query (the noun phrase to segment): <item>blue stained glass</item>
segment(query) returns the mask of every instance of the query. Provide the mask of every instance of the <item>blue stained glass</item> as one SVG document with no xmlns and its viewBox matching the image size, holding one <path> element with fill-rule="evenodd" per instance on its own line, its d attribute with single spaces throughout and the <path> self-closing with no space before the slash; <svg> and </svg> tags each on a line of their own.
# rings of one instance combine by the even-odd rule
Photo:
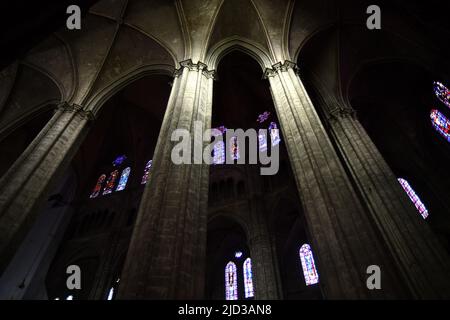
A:
<svg viewBox="0 0 450 320">
<path fill-rule="evenodd" d="M 225 144 L 223 141 L 219 141 L 214 145 L 213 150 L 213 164 L 224 164 L 225 162 Z"/>
<path fill-rule="evenodd" d="M 251 259 L 247 258 L 244 263 L 244 280 L 245 294 L 245 298 L 249 298 L 254 297 L 253 277 L 252 272 L 252 266 Z"/>
<path fill-rule="evenodd" d="M 316 284 L 319 282 L 319 277 L 315 264 L 311 248 L 308 244 L 305 244 L 300 248 L 299 253 L 300 257 L 303 271 L 303 273 L 305 280 L 307 286 L 311 285 Z"/>
<path fill-rule="evenodd" d="M 127 182 L 132 168 L 128 167 L 124 169 L 121 175 L 118 185 L 116 189 L 116 191 L 121 191 L 125 189 Z"/>
<path fill-rule="evenodd" d="M 119 166 L 128 158 L 124 155 L 120 155 L 122 156 L 118 156 L 112 163 L 114 167 Z"/>
<path fill-rule="evenodd" d="M 225 144 L 223 140 L 222 141 L 218 141 L 214 144 L 212 156 L 213 158 L 212 163 L 216 165 L 225 163 Z M 217 137 L 222 136 L 223 138 L 223 134 L 227 131 L 226 127 L 222 126 L 218 127 L 213 130 L 213 136 Z"/>
<path fill-rule="evenodd" d="M 236 300 L 238 299 L 238 295 L 237 276 L 236 266 L 233 262 L 229 262 L 226 266 L 225 271 L 225 282 L 226 296 L 226 300 Z"/>
<path fill-rule="evenodd" d="M 275 122 L 271 122 L 269 128 L 271 139 L 272 146 L 278 145 L 281 141 L 279 130 Z"/>
<path fill-rule="evenodd" d="M 267 138 L 265 133 L 260 132 L 258 136 L 259 147 L 259 151 L 261 152 L 265 152 L 267 149 Z"/>
<path fill-rule="evenodd" d="M 434 129 L 440 133 L 449 143 L 450 141 L 450 122 L 442 113 L 437 110 L 432 110 L 430 114 L 430 116 Z"/>
</svg>

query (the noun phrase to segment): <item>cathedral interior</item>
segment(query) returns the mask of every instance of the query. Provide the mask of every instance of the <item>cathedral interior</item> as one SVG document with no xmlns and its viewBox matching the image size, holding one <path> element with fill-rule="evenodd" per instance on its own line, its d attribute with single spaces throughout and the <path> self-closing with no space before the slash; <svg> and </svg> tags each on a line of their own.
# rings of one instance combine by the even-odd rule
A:
<svg viewBox="0 0 450 320">
<path fill-rule="evenodd" d="M 0 55 L 0 300 L 231 300 L 450 299 L 450 291 L 450 149 L 450 22 L 444 0 L 415 1 L 317 0 L 81 0 L 81 29 L 67 28 L 69 0 L 46 4 L 18 0 L 1 10 L 0 48 L 7 48 Z M 178 128 L 193 133 L 197 122 L 203 131 L 214 127 L 223 134 L 229 129 L 267 129 L 270 135 L 258 138 L 259 147 L 279 151 L 279 167 L 275 175 L 261 175 L 262 163 L 224 163 L 224 154 L 239 157 L 248 144 L 214 145 L 212 163 L 174 163 L 172 133 Z M 369 28 L 368 6 L 375 4 L 380 8 L 380 28 Z M 69 266 L 77 266 L 81 272 L 79 288 L 68 287 Z M 374 265 L 382 280 L 370 280 Z"/>
</svg>

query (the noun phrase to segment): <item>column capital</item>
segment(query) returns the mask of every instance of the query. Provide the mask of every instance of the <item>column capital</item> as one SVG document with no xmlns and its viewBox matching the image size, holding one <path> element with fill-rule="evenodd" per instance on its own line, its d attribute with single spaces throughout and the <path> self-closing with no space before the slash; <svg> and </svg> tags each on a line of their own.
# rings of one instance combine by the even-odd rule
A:
<svg viewBox="0 0 450 320">
<path fill-rule="evenodd" d="M 201 71 L 204 76 L 209 79 L 210 78 L 214 79 L 216 78 L 216 74 L 215 70 L 208 70 L 208 68 L 206 64 L 200 61 L 199 62 L 195 64 L 191 59 L 187 59 L 180 62 L 180 68 L 176 69 L 174 73 L 174 77 L 179 77 L 182 73 L 184 68 L 185 69 L 186 68 L 191 71 Z"/>
<path fill-rule="evenodd" d="M 95 116 L 93 112 L 91 110 L 87 110 L 82 106 L 75 103 L 71 103 L 66 101 L 63 101 L 57 105 L 56 110 L 60 110 L 63 112 L 70 112 L 79 114 L 81 117 L 91 121 L 95 120 Z"/>
<path fill-rule="evenodd" d="M 291 68 L 294 72 L 298 73 L 298 68 L 297 64 L 291 61 L 287 60 L 283 61 L 285 62 L 277 62 L 276 64 L 272 65 L 272 68 L 266 68 L 264 74 L 263 78 L 267 78 L 275 76 L 278 72 L 283 72 L 287 71 Z"/>
<path fill-rule="evenodd" d="M 331 106 L 328 112 L 328 120 L 335 120 L 339 118 L 348 117 L 356 117 L 356 112 L 353 108 L 346 106 L 336 105 L 332 105 L 334 106 Z"/>
</svg>

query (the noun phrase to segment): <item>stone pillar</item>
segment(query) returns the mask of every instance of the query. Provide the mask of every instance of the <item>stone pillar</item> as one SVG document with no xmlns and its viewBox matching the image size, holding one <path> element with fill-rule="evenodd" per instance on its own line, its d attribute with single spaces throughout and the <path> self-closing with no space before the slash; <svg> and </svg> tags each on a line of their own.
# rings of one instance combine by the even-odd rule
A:
<svg viewBox="0 0 450 320">
<path fill-rule="evenodd" d="M 312 245 L 320 277 L 320 285 L 325 298 L 332 299 L 385 298 L 399 298 L 408 296 L 406 290 L 398 280 L 395 268 L 392 268 L 392 259 L 384 244 L 352 186 L 333 146 L 299 78 L 294 71 L 295 64 L 287 61 L 275 64 L 272 69 L 267 69 L 265 74 L 269 79 L 273 98 L 299 192 L 309 231 L 312 237 Z M 368 277 L 366 270 L 369 265 L 379 265 L 382 271 L 382 290 L 368 290 L 366 283 Z"/>
<path fill-rule="evenodd" d="M 47 200 L 47 194 L 54 185 L 62 176 L 84 137 L 87 131 L 87 123 L 93 118 L 91 113 L 79 106 L 63 103 L 57 109 L 53 117 L 13 165 L 0 180 L 0 273 L 2 273 L 27 233 L 33 224 L 37 215 Z"/>
<path fill-rule="evenodd" d="M 339 151 L 342 155 L 353 180 L 367 207 L 374 222 L 397 266 L 404 281 L 415 298 L 448 298 L 450 287 L 450 271 L 449 256 L 437 239 L 425 220 L 420 215 L 415 207 L 398 182 L 397 179 L 356 117 L 352 109 L 339 103 L 332 95 L 322 94 L 318 107 L 322 109 L 326 116 L 330 134 L 334 140 Z"/>
<path fill-rule="evenodd" d="M 206 247 L 207 209 L 209 166 L 204 164 L 189 164 L 175 165 L 171 160 L 172 149 L 178 142 L 171 142 L 171 136 L 175 129 L 186 129 L 190 132 L 194 133 L 194 121 L 202 121 L 201 131 L 211 126 L 212 92 L 213 83 L 212 74 L 203 63 L 193 64 L 191 60 L 180 62 L 181 67 L 176 74 L 156 149 L 149 181 L 144 192 L 121 279 L 118 294 L 118 299 L 204 299 Z M 191 158 L 199 160 L 200 155 L 193 154 Z M 195 139 L 202 139 L 199 135 Z"/>
<path fill-rule="evenodd" d="M 252 230 L 250 232 L 248 243 L 250 251 L 250 255 L 252 260 L 252 267 L 255 295 L 255 299 L 260 300 L 275 300 L 280 298 L 278 290 L 277 281 L 276 267 L 275 263 L 277 263 L 273 252 L 269 234 L 266 223 L 254 221 L 254 219 L 263 220 L 264 216 L 258 218 L 254 216 Z M 259 215 L 260 217 L 262 212 L 261 211 Z"/>
<path fill-rule="evenodd" d="M 121 254 L 124 246 L 121 246 L 121 242 L 128 238 L 126 231 L 122 230 L 121 226 L 116 222 L 111 230 L 104 248 L 101 254 L 101 258 L 97 269 L 95 279 L 90 292 L 88 300 L 106 300 L 108 296 L 109 291 L 119 276 L 120 259 L 122 258 Z M 119 222 L 124 223 L 120 219 Z"/>
</svg>

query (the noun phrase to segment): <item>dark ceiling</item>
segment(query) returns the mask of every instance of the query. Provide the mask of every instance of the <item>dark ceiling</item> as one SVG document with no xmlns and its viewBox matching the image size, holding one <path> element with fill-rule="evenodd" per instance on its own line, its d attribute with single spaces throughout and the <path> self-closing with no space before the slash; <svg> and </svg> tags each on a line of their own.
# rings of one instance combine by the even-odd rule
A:
<svg viewBox="0 0 450 320">
<path fill-rule="evenodd" d="M 87 13 L 88 8 L 99 0 L 84 0 L 32 1 L 18 0 L 16 1 L 2 1 L 0 5 L 0 49 L 0 70 L 9 64 L 14 60 L 23 56 L 34 46 L 44 40 L 46 36 L 56 31 L 61 27 L 65 25 L 67 17 L 66 10 L 69 5 L 79 5 L 83 15 Z"/>
</svg>

